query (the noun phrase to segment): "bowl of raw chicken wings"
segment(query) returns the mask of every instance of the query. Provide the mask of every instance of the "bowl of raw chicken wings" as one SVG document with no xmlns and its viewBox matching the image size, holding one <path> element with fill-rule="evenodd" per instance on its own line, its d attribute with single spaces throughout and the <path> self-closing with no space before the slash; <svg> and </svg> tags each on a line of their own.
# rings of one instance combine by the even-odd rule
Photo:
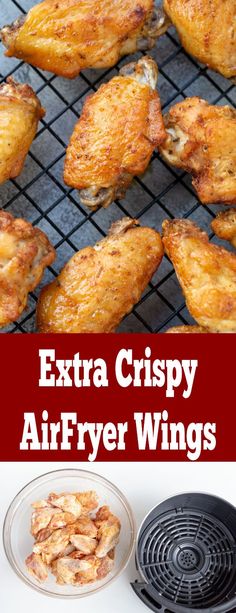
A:
<svg viewBox="0 0 236 613">
<path fill-rule="evenodd" d="M 5 520 L 3 537 L 6 554 L 13 569 L 23 581 L 38 591 L 49 596 L 72 598 L 77 598 L 94 593 L 108 585 L 124 570 L 132 553 L 135 536 L 134 520 L 129 504 L 123 494 L 111 483 L 104 478 L 92 472 L 74 469 L 66 469 L 48 473 L 33 480 L 18 493 L 9 507 Z"/>
</svg>

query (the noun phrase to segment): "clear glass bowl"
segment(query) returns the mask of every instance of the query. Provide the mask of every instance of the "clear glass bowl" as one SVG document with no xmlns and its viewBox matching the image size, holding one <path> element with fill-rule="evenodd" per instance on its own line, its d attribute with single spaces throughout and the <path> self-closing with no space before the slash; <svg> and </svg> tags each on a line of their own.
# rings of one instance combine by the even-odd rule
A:
<svg viewBox="0 0 236 613">
<path fill-rule="evenodd" d="M 127 565 L 132 553 L 135 539 L 135 524 L 132 511 L 127 500 L 117 487 L 104 478 L 92 472 L 76 469 L 66 469 L 51 472 L 33 480 L 22 489 L 13 500 L 6 514 L 3 530 L 3 541 L 6 555 L 11 566 L 18 576 L 28 585 L 45 595 L 70 599 L 87 596 L 95 593 L 108 585 L 117 578 Z M 34 501 L 44 498 L 51 492 L 55 493 L 91 490 L 95 490 L 99 497 L 99 505 L 109 505 L 114 514 L 118 516 L 121 522 L 121 528 L 120 541 L 116 548 L 115 564 L 113 570 L 101 581 L 77 587 L 68 585 L 61 586 L 57 584 L 54 576 L 50 573 L 47 582 L 40 583 L 28 573 L 25 563 L 25 559 L 32 551 L 33 539 L 30 533 L 31 505 Z"/>
</svg>

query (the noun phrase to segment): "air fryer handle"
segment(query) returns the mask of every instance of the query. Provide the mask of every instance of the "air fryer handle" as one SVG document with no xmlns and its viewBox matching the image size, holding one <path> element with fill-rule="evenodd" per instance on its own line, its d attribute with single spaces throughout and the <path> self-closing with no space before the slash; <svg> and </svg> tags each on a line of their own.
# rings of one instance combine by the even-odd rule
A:
<svg viewBox="0 0 236 613">
<path fill-rule="evenodd" d="M 136 581 L 130 584 L 135 593 L 144 604 L 155 613 L 164 613 L 165 609 L 162 605 L 157 599 L 157 595 L 156 590 L 153 590 L 152 586 L 151 586 L 147 584 Z"/>
</svg>

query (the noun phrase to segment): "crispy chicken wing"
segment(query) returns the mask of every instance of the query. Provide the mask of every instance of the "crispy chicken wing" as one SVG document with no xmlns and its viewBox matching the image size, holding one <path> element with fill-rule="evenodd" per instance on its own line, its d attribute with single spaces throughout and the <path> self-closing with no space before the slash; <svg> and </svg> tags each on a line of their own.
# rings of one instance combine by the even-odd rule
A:
<svg viewBox="0 0 236 613">
<path fill-rule="evenodd" d="M 62 0 L 45 0 L 32 8 L 26 17 L 21 17 L 10 26 L 5 26 L 1 32 L 1 39 L 7 50 L 6 55 L 17 57 L 40 68 L 68 78 L 73 78 L 84 68 L 100 68 L 111 67 L 123 56 L 141 50 L 153 48 L 157 37 L 166 29 L 166 17 L 162 10 L 155 9 L 154 0 L 95 0 Z"/>
<path fill-rule="evenodd" d="M 166 136 L 162 117 L 159 97 L 155 89 L 157 78 L 157 67 L 154 61 L 148 57 L 143 57 L 138 62 L 127 65 L 121 69 L 120 74 L 107 83 L 102 85 L 96 93 L 87 98 L 80 118 L 76 125 L 67 150 L 64 173 L 65 183 L 80 190 L 80 198 L 82 203 L 92 209 L 102 206 L 107 207 L 114 199 L 123 197 L 134 176 L 143 173 L 147 167 L 154 149 L 163 142 Z"/>
<path fill-rule="evenodd" d="M 156 231 L 150 228 L 136 227 L 137 221 L 125 218 L 112 225 L 109 235 L 94 247 L 88 247 L 75 254 L 60 273 L 59 278 L 42 290 L 39 300 L 37 312 L 38 326 L 41 332 L 55 332 L 86 333 L 110 332 L 114 331 L 122 319 L 132 308 L 139 299 L 142 293 L 161 261 L 163 254 L 163 248 L 160 236 Z"/>
<path fill-rule="evenodd" d="M 207 329 L 200 326 L 194 325 L 181 325 L 183 326 L 179 326 L 173 327 L 167 330 L 166 333 L 207 333 L 209 332 Z"/>
<path fill-rule="evenodd" d="M 211 226 L 216 235 L 220 238 L 228 241 L 236 248 L 236 209 L 230 209 L 223 212 L 220 212 L 214 220 L 212 221 Z"/>
<path fill-rule="evenodd" d="M 40 229 L 34 227 L 28 222 L 22 219 L 14 219 L 12 215 L 4 211 L 0 211 L 0 328 L 17 319 L 25 308 L 27 303 L 28 292 L 32 291 L 40 281 L 46 266 L 50 265 L 55 260 L 55 254 L 54 250 L 46 236 Z"/>
<path fill-rule="evenodd" d="M 167 254 L 173 263 L 177 276 L 183 290 L 190 313 L 199 325 L 211 332 L 236 332 L 236 256 L 225 249 L 210 243 L 207 234 L 201 230 L 193 223 L 187 220 L 174 220 L 163 222 L 163 241 Z"/>
<path fill-rule="evenodd" d="M 181 41 L 186 51 L 196 57 L 199 61 L 204 63 L 214 70 L 229 78 L 236 75 L 236 5 L 235 0 L 164 0 L 164 8 L 168 16 L 175 26 L 180 36 Z"/>
<path fill-rule="evenodd" d="M 26 156 L 29 150 L 36 133 L 39 121 L 44 115 L 44 111 L 37 96 L 29 85 L 16 83 L 12 78 L 8 78 L 7 83 L 3 83 L 0 87 L 0 184 L 11 178 L 17 177 L 22 171 Z"/>
<path fill-rule="evenodd" d="M 165 124 L 168 137 L 160 148 L 161 153 L 168 163 L 184 169 L 194 175 L 193 184 L 202 203 L 213 203 L 236 204 L 236 111 L 227 106 L 222 107 L 210 105 L 205 101 L 197 97 L 187 99 L 171 108 L 165 119 Z"/>
<path fill-rule="evenodd" d="M 113 515 L 110 510 L 108 506 L 101 507 L 96 515 L 95 523 L 98 529 L 98 535 L 97 537 L 99 542 L 96 549 L 96 555 L 98 558 L 102 558 L 106 556 L 109 552 L 115 548 L 119 541 L 120 530 L 121 526 L 119 519 L 114 515 Z"/>
</svg>

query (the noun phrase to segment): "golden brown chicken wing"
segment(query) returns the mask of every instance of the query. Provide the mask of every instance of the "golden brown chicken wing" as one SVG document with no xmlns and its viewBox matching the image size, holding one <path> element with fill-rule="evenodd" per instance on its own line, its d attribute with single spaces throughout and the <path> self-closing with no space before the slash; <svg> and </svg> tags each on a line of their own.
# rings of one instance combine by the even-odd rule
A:
<svg viewBox="0 0 236 613">
<path fill-rule="evenodd" d="M 230 209 L 223 212 L 220 212 L 214 220 L 212 221 L 211 226 L 216 235 L 220 238 L 228 241 L 236 248 L 236 209 Z"/>
<path fill-rule="evenodd" d="M 41 106 L 40 102 L 36 95 L 30 86 L 17 83 L 11 78 L 8 78 L 7 83 L 3 83 L 0 87 L 0 184 L 11 178 L 17 177 L 22 171 L 26 156 L 29 150 L 36 133 L 39 121 L 44 115 L 44 111 Z"/>
<path fill-rule="evenodd" d="M 1 32 L 1 39 L 7 50 L 6 55 L 17 57 L 44 70 L 48 70 L 64 77 L 73 78 L 84 68 L 100 68 L 111 67 L 123 56 L 141 50 L 153 48 L 156 39 L 166 28 L 165 22 L 166 18 L 161 10 L 155 9 L 154 0 L 95 0 L 45 0 L 32 8 L 26 17 L 21 17 L 10 26 L 5 26 Z"/>
<path fill-rule="evenodd" d="M 166 333 L 188 333 L 198 333 L 196 334 L 203 333 L 207 333 L 209 332 L 207 329 L 200 326 L 194 325 L 179 325 L 181 326 L 176 326 L 171 328 L 166 331 Z"/>
<path fill-rule="evenodd" d="M 236 75 L 236 4 L 234 0 L 164 0 L 164 8 L 168 16 L 175 26 L 180 36 L 181 41 L 186 51 L 194 56 L 200 61 L 229 78 Z"/>
<path fill-rule="evenodd" d="M 17 319 L 25 308 L 27 303 L 28 293 L 36 287 L 41 279 L 45 268 L 53 262 L 55 258 L 55 252 L 48 239 L 44 233 L 39 229 L 34 227 L 28 222 L 22 219 L 14 219 L 12 215 L 4 211 L 0 211 L 0 328 Z"/>
<path fill-rule="evenodd" d="M 165 119 L 165 124 L 168 136 L 164 143 L 160 148 L 161 153 L 168 163 L 184 169 L 194 175 L 193 184 L 202 203 L 213 203 L 236 204 L 236 111 L 227 106 L 221 107 L 210 105 L 205 101 L 197 97 L 187 99 L 171 108 Z"/>
<path fill-rule="evenodd" d="M 193 223 L 187 220 L 163 221 L 163 241 L 167 254 L 173 263 L 177 276 L 185 296 L 187 306 L 192 316 L 199 325 L 211 332 L 236 332 L 236 256 L 225 249 L 210 243 L 207 234 L 201 230 Z"/>
<path fill-rule="evenodd" d="M 135 63 L 127 65 L 120 71 L 120 75 L 100 87 L 98 91 L 87 99 L 81 117 L 76 125 L 67 150 L 64 173 L 65 183 L 80 190 L 80 198 L 82 203 L 92 209 L 102 206 L 106 207 L 116 198 L 122 198 L 134 175 L 143 173 L 149 162 L 154 149 L 165 139 L 166 135 L 163 122 L 159 97 L 155 89 L 157 78 L 157 66 L 151 58 L 145 57 Z"/>
<path fill-rule="evenodd" d="M 40 332 L 55 332 L 86 333 L 110 332 L 114 331 L 122 319 L 132 308 L 139 299 L 142 293 L 161 261 L 163 254 L 162 242 L 159 234 L 154 229 L 137 227 L 137 221 L 125 218 L 112 225 L 109 235 L 94 247 L 88 247 L 75 254 L 61 272 L 58 279 L 43 289 L 39 299 L 37 313 L 38 325 Z"/>
</svg>

